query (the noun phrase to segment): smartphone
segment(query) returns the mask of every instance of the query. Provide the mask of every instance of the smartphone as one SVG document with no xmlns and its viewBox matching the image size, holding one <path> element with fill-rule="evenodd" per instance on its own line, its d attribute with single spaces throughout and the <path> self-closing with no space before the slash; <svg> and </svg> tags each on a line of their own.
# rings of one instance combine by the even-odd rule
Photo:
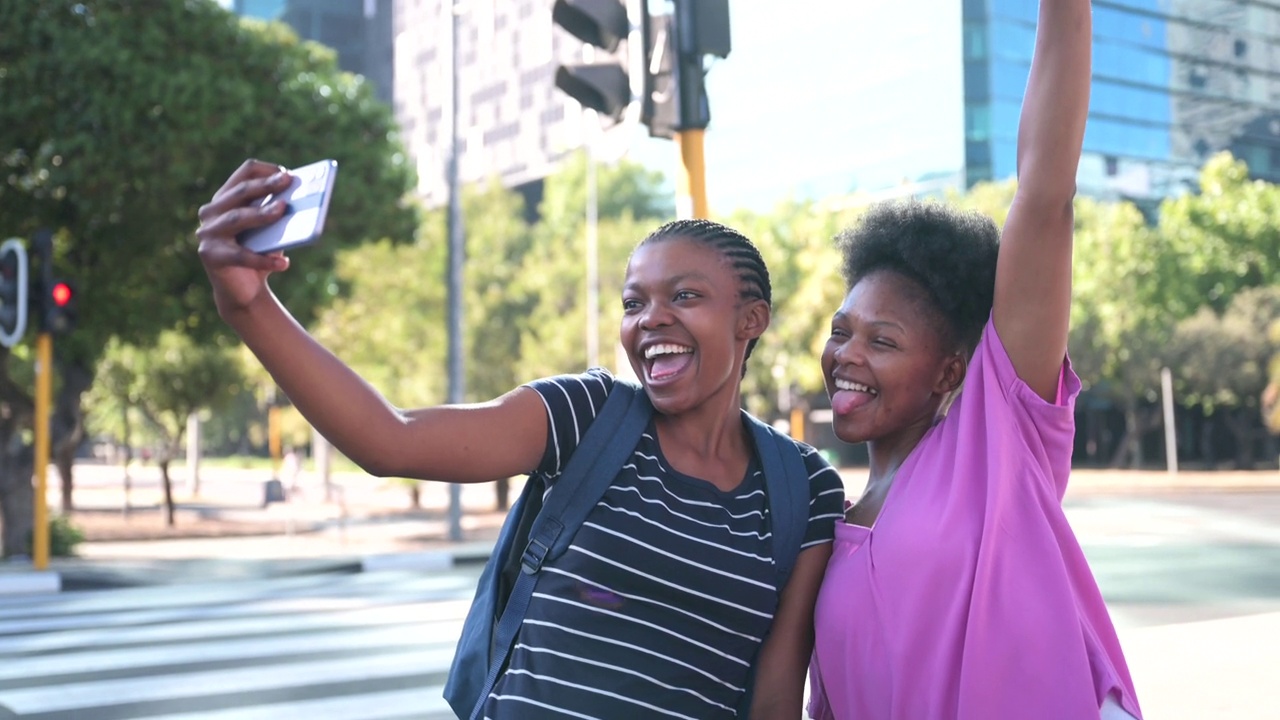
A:
<svg viewBox="0 0 1280 720">
<path fill-rule="evenodd" d="M 322 234 L 337 171 L 337 162 L 327 158 L 289 171 L 292 181 L 289 187 L 280 193 L 267 196 L 262 202 L 263 206 L 278 199 L 286 203 L 284 214 L 273 224 L 242 232 L 237 239 L 244 247 L 261 254 L 281 251 L 314 243 Z"/>
</svg>

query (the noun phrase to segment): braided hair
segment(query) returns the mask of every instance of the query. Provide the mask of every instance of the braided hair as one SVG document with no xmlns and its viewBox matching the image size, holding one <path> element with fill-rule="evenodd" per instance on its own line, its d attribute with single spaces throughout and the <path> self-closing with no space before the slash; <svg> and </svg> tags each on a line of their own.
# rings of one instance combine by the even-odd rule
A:
<svg viewBox="0 0 1280 720">
<path fill-rule="evenodd" d="M 643 240 L 637 247 L 673 239 L 688 240 L 709 246 L 721 253 L 731 264 L 741 283 L 739 297 L 748 300 L 762 300 L 772 308 L 770 276 L 765 261 L 754 243 L 741 233 L 725 225 L 704 219 L 684 219 L 670 222 L 658 228 Z M 748 342 L 744 358 L 743 375 L 745 376 L 745 361 L 750 357 L 759 338 L 753 338 Z"/>
</svg>

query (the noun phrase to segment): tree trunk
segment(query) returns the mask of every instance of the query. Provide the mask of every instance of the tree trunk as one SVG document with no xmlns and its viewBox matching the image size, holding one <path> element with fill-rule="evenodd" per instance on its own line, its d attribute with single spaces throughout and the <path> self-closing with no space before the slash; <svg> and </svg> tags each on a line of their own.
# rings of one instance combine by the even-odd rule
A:
<svg viewBox="0 0 1280 720">
<path fill-rule="evenodd" d="M 83 415 L 81 400 L 84 393 L 92 385 L 93 377 L 92 371 L 74 362 L 58 362 L 54 360 L 61 380 L 53 404 L 51 418 L 51 446 L 53 459 L 58 470 L 61 483 L 61 497 L 62 513 L 69 514 L 74 510 L 73 499 L 73 468 L 75 453 L 84 437 Z"/>
<path fill-rule="evenodd" d="M 1254 467 L 1253 427 L 1248 418 L 1249 408 L 1238 408 L 1224 412 L 1224 419 L 1234 438 L 1236 450 L 1235 462 L 1237 469 L 1250 470 Z"/>
<path fill-rule="evenodd" d="M 1216 417 L 1206 415 L 1201 426 L 1200 440 L 1202 460 L 1207 470 L 1215 470 L 1217 463 L 1214 439 L 1214 431 L 1216 424 Z"/>
<path fill-rule="evenodd" d="M 1145 435 L 1157 426 L 1162 416 L 1157 412 L 1140 408 L 1134 403 L 1126 405 L 1124 412 L 1125 422 L 1125 432 L 1111 460 L 1110 467 L 1117 468 L 1123 466 L 1127 458 L 1130 469 L 1141 469 L 1145 460 L 1143 453 L 1142 440 Z"/>
<path fill-rule="evenodd" d="M 411 503 L 411 507 L 416 510 L 421 508 L 421 483 L 415 481 L 410 484 L 409 491 Z"/>
<path fill-rule="evenodd" d="M 163 458 L 158 461 L 158 465 L 161 472 L 162 482 L 164 494 L 166 517 L 166 525 L 169 527 L 175 527 L 175 509 L 172 488 L 172 482 L 170 477 L 169 468 L 171 461 L 167 458 Z"/>
<path fill-rule="evenodd" d="M 510 482 L 509 478 L 504 478 L 496 481 L 495 486 L 496 506 L 499 511 L 508 511 L 510 506 L 509 500 L 510 490 Z"/>
<path fill-rule="evenodd" d="M 2 543 L 0 547 L 0 556 L 30 556 L 34 518 L 33 458 L 30 447 L 24 445 L 13 433 L 12 426 L 6 423 L 1 427 L 9 433 L 9 441 L 4 444 L 5 451 L 0 454 L 0 529 L 2 533 Z"/>
</svg>

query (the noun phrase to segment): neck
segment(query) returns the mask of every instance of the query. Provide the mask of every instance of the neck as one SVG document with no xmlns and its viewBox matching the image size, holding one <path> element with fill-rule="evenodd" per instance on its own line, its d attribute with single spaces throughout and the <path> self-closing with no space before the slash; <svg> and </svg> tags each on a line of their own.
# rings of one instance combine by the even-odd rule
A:
<svg viewBox="0 0 1280 720">
<path fill-rule="evenodd" d="M 868 485 L 891 482 L 893 477 L 934 423 L 930 421 L 915 423 L 895 433 L 876 440 L 868 441 L 869 469 Z"/>
<path fill-rule="evenodd" d="M 657 414 L 655 420 L 660 443 L 667 455 L 689 455 L 702 458 L 711 458 L 740 455 L 747 444 L 746 430 L 741 417 L 741 410 L 737 391 L 711 398 L 689 411 L 677 415 Z"/>
</svg>

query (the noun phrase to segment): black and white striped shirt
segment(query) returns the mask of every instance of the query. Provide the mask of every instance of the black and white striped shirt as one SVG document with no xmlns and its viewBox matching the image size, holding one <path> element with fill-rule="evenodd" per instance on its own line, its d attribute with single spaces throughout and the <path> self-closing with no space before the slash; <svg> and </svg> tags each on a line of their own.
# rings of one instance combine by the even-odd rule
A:
<svg viewBox="0 0 1280 720">
<path fill-rule="evenodd" d="M 567 553 L 543 568 L 506 670 L 485 705 L 485 717 L 496 720 L 576 717 L 609 720 L 644 717 L 706 719 L 734 717 L 756 652 L 770 625 L 778 601 L 764 478 L 757 460 L 752 460 L 743 483 L 730 492 L 721 491 L 708 482 L 676 472 L 663 456 L 652 422 L 624 467 L 578 531 Z M 595 369 L 585 374 L 544 379 L 530 384 L 545 401 L 550 420 L 548 445 L 539 470 L 553 484 L 590 423 L 602 407 L 614 380 L 606 371 Z M 811 447 L 801 446 L 810 476 L 810 517 L 802 546 L 808 547 L 832 541 L 835 521 L 843 514 L 843 488 L 838 474 Z"/>
</svg>

